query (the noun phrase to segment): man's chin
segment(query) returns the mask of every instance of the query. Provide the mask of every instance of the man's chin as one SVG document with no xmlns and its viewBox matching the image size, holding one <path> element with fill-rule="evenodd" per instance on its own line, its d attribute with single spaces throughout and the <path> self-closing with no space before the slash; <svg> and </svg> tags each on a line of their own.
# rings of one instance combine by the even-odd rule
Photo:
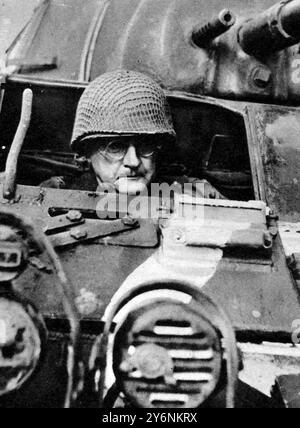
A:
<svg viewBox="0 0 300 428">
<path fill-rule="evenodd" d="M 143 193 L 147 188 L 147 183 L 145 179 L 141 177 L 137 178 L 121 177 L 115 182 L 115 186 L 116 190 L 120 193 L 123 193 L 131 195 L 135 195 L 138 193 Z"/>
</svg>

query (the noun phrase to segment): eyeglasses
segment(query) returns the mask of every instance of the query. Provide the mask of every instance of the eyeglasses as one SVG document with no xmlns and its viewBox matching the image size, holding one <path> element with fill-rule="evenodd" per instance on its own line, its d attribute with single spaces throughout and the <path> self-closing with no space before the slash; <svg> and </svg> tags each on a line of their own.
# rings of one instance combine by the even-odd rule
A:
<svg viewBox="0 0 300 428">
<path fill-rule="evenodd" d="M 128 140 L 123 138 L 121 139 L 115 139 L 111 141 L 107 142 L 103 142 L 99 147 L 97 152 L 101 154 L 105 157 L 114 161 L 119 161 L 123 160 L 130 146 L 134 146 L 136 151 L 137 157 L 149 158 L 153 156 L 161 147 L 159 144 L 143 139 L 132 141 L 132 139 Z"/>
</svg>

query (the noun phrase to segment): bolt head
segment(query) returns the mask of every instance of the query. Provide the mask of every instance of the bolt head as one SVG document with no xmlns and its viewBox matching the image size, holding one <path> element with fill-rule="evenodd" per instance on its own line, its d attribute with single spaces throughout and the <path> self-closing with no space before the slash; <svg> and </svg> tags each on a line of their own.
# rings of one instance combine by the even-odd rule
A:
<svg viewBox="0 0 300 428">
<path fill-rule="evenodd" d="M 258 67 L 254 70 L 253 75 L 253 81 L 257 87 L 261 88 L 265 88 L 270 84 L 272 76 L 271 70 L 270 70 L 266 67 Z"/>
<path fill-rule="evenodd" d="M 131 226 L 133 227 L 137 225 L 138 224 L 138 220 L 132 217 L 128 216 L 122 219 L 123 224 L 126 226 Z"/>
<path fill-rule="evenodd" d="M 82 218 L 83 217 L 81 212 L 76 210 L 71 210 L 71 212 L 70 210 L 66 216 L 69 221 L 74 222 L 80 221 Z"/>
<path fill-rule="evenodd" d="M 87 237 L 88 233 L 86 230 L 82 229 L 75 229 L 70 231 L 70 236 L 75 239 L 78 240 L 83 239 Z"/>
<path fill-rule="evenodd" d="M 174 242 L 178 244 L 184 244 L 186 241 L 186 236 L 184 230 L 183 230 L 179 228 L 175 228 L 171 231 L 171 235 L 173 242 Z"/>
</svg>

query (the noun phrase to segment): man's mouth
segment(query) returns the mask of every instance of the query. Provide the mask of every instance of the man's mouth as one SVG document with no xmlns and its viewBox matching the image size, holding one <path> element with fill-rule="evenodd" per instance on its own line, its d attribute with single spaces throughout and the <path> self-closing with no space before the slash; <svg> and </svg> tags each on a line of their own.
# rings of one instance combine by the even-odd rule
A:
<svg viewBox="0 0 300 428">
<path fill-rule="evenodd" d="M 138 174 L 133 174 L 131 175 L 125 175 L 119 176 L 117 180 L 122 179 L 137 179 L 142 178 L 142 175 Z"/>
</svg>

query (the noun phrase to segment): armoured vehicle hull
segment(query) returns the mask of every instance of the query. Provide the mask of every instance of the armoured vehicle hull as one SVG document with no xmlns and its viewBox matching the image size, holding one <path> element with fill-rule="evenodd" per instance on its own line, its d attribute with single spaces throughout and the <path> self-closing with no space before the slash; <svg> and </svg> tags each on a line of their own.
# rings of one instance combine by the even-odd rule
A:
<svg viewBox="0 0 300 428">
<path fill-rule="evenodd" d="M 15 227 L 7 213 L 27 218 L 46 235 L 47 243 L 39 252 L 28 246 L 26 259 L 9 285 L 6 276 L 8 267 L 2 264 L 4 295 L 21 296 L 22 302 L 32 302 L 42 316 L 48 333 L 47 344 L 41 338 L 39 363 L 31 377 L 11 387 L 11 371 L 0 385 L 0 404 L 15 407 L 30 403 L 34 406 L 113 406 L 118 394 L 111 387 L 111 378 L 116 377 L 117 392 L 123 391 L 130 403 L 142 407 L 233 406 L 232 393 L 236 382 L 236 407 L 298 405 L 282 393 L 290 377 L 279 378 L 272 394 L 271 389 L 280 375 L 297 375 L 299 371 L 298 329 L 299 325 L 299 171 L 300 155 L 298 139 L 299 123 L 298 53 L 300 37 L 293 25 L 300 8 L 298 1 L 284 2 L 275 7 L 275 1 L 227 1 L 224 14 L 222 1 L 167 0 L 85 1 L 43 1 L 30 22 L 9 50 L 6 67 L 2 72 L 1 118 L 0 125 L 2 171 L 6 168 L 1 187 L 0 225 Z M 184 211 L 190 204 L 184 198 L 161 205 L 160 199 L 154 216 L 148 215 L 154 200 L 146 198 L 139 215 L 127 204 L 113 220 L 103 206 L 103 195 L 98 194 L 82 159 L 74 158 L 69 146 L 78 99 L 89 82 L 104 72 L 119 68 L 137 70 L 150 75 L 164 87 L 171 106 L 177 136 L 176 153 L 162 153 L 168 183 L 180 172 L 209 180 L 229 199 L 222 201 L 196 200 L 200 218 Z M 18 163 L 15 189 L 8 181 L 9 173 L 7 158 L 20 119 L 23 91 L 28 88 L 34 93 L 31 120 Z M 137 348 L 134 364 L 146 363 L 142 351 L 147 344 L 150 356 L 163 354 L 154 375 L 145 370 L 140 377 L 123 368 L 132 364 L 130 346 Z M 110 318 L 119 304 L 126 309 L 139 293 L 143 298 L 142 313 L 133 305 L 116 327 L 117 340 L 112 351 L 108 344 Z M 189 352 L 198 350 L 199 324 L 213 345 L 214 357 L 209 357 L 210 371 Z M 69 176 L 73 188 L 68 190 L 40 188 L 41 181 L 60 175 Z M 160 320 L 153 310 L 152 303 L 173 305 Z M 201 321 L 195 321 L 195 310 L 178 309 L 178 305 L 189 305 L 191 298 Z M 238 360 L 233 330 L 241 350 L 239 382 L 237 378 Z M 132 332 L 142 334 L 146 328 L 149 334 L 134 342 Z M 264 52 L 257 42 L 256 32 L 265 38 Z M 269 27 L 269 16 L 276 16 L 277 24 Z M 176 383 L 169 380 L 171 364 Z M 9 240 L 3 234 L 3 249 Z M 127 214 L 138 219 L 128 222 Z M 158 289 L 156 296 L 146 294 Z M 185 352 L 179 359 L 177 350 Z M 178 219 L 178 211 L 186 212 Z"/>
</svg>

